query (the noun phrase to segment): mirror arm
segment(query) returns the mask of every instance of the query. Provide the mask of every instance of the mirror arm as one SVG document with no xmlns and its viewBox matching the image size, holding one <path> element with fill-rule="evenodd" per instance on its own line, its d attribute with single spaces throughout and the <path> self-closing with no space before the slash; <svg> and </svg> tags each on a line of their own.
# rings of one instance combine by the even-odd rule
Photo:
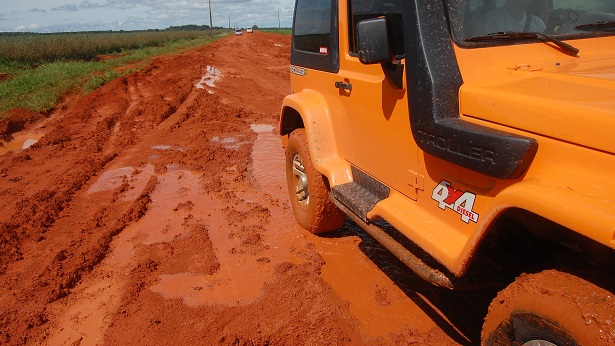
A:
<svg viewBox="0 0 615 346">
<path fill-rule="evenodd" d="M 397 89 L 403 89 L 404 65 L 398 60 L 391 62 L 381 63 L 382 67 L 387 78 Z"/>
</svg>

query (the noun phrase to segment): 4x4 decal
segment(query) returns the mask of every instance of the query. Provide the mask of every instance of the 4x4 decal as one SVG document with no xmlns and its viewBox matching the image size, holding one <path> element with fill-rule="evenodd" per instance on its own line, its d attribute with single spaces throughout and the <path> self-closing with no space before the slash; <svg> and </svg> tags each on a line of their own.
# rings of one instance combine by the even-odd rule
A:
<svg viewBox="0 0 615 346">
<path fill-rule="evenodd" d="M 454 189 L 449 181 L 443 180 L 433 189 L 432 198 L 439 203 L 439 207 L 444 210 L 448 208 L 461 215 L 461 220 L 468 224 L 469 221 L 478 222 L 479 215 L 472 210 L 475 202 L 476 196 L 475 194 L 467 191 L 463 192 L 459 190 Z"/>
</svg>

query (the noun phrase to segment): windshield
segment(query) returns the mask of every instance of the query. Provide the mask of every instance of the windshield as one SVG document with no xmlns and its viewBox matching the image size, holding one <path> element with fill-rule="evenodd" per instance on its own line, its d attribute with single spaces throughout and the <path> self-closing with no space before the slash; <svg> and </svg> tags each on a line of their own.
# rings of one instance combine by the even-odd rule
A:
<svg viewBox="0 0 615 346">
<path fill-rule="evenodd" d="M 464 0 L 444 0 L 448 12 L 450 25 L 455 42 L 462 46 L 468 44 L 468 39 L 487 36 L 500 32 L 536 32 L 563 39 L 570 39 L 601 35 L 615 35 L 615 0 Z M 488 45 L 507 44 L 503 39 L 481 42 Z"/>
</svg>

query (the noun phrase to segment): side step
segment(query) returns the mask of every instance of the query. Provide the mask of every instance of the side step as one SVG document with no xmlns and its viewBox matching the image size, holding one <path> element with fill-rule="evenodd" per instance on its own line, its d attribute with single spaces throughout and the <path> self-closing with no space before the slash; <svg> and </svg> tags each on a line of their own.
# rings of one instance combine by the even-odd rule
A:
<svg viewBox="0 0 615 346">
<path fill-rule="evenodd" d="M 367 213 L 372 210 L 375 205 L 382 200 L 388 197 L 390 190 L 387 186 L 372 178 L 367 174 L 352 166 L 352 172 L 354 181 L 349 183 L 344 184 L 333 187 L 330 194 L 331 199 L 339 201 L 355 214 L 360 217 L 363 221 L 367 221 Z"/>
<path fill-rule="evenodd" d="M 367 218 L 367 213 L 379 202 L 388 197 L 390 189 L 352 166 L 354 181 L 333 187 L 330 193 L 330 200 L 352 220 L 394 255 L 405 265 L 423 279 L 436 286 L 451 289 L 484 287 L 490 280 L 465 278 L 449 277 L 437 269 L 430 267 L 405 247 L 389 235 L 381 228 L 371 222 Z"/>
</svg>

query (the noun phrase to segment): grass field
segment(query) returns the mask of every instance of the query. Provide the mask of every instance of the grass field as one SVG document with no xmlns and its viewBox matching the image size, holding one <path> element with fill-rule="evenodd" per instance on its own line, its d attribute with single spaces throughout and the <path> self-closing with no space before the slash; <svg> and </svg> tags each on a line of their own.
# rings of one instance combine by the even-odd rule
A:
<svg viewBox="0 0 615 346">
<path fill-rule="evenodd" d="M 150 57 L 175 53 L 211 42 L 230 33 L 228 30 L 217 30 L 212 38 L 209 31 L 158 31 L 136 32 L 113 32 L 13 35 L 0 35 L 0 76 L 5 80 L 0 80 L 0 118 L 5 117 L 7 110 L 17 107 L 45 113 L 53 109 L 61 97 L 69 92 L 87 93 L 122 75 L 127 74 L 147 64 Z M 100 55 L 114 55 L 112 59 L 99 59 Z M 128 65 L 132 66 L 131 69 L 120 68 Z"/>
<path fill-rule="evenodd" d="M 139 49 L 147 47 L 155 47 L 182 40 L 193 40 L 209 34 L 209 32 L 197 31 L 136 31 L 132 32 L 101 32 L 83 33 L 37 34 L 6 35 L 0 36 L 0 62 L 6 62 L 10 61 L 34 64 L 55 61 L 59 59 L 82 60 L 95 59 L 98 55 L 105 54 L 118 53 L 127 50 Z"/>
<path fill-rule="evenodd" d="M 273 33 L 277 33 L 287 35 L 291 35 L 292 33 L 292 28 L 288 28 L 272 29 L 266 28 L 264 29 L 258 29 L 260 30 Z"/>
</svg>

